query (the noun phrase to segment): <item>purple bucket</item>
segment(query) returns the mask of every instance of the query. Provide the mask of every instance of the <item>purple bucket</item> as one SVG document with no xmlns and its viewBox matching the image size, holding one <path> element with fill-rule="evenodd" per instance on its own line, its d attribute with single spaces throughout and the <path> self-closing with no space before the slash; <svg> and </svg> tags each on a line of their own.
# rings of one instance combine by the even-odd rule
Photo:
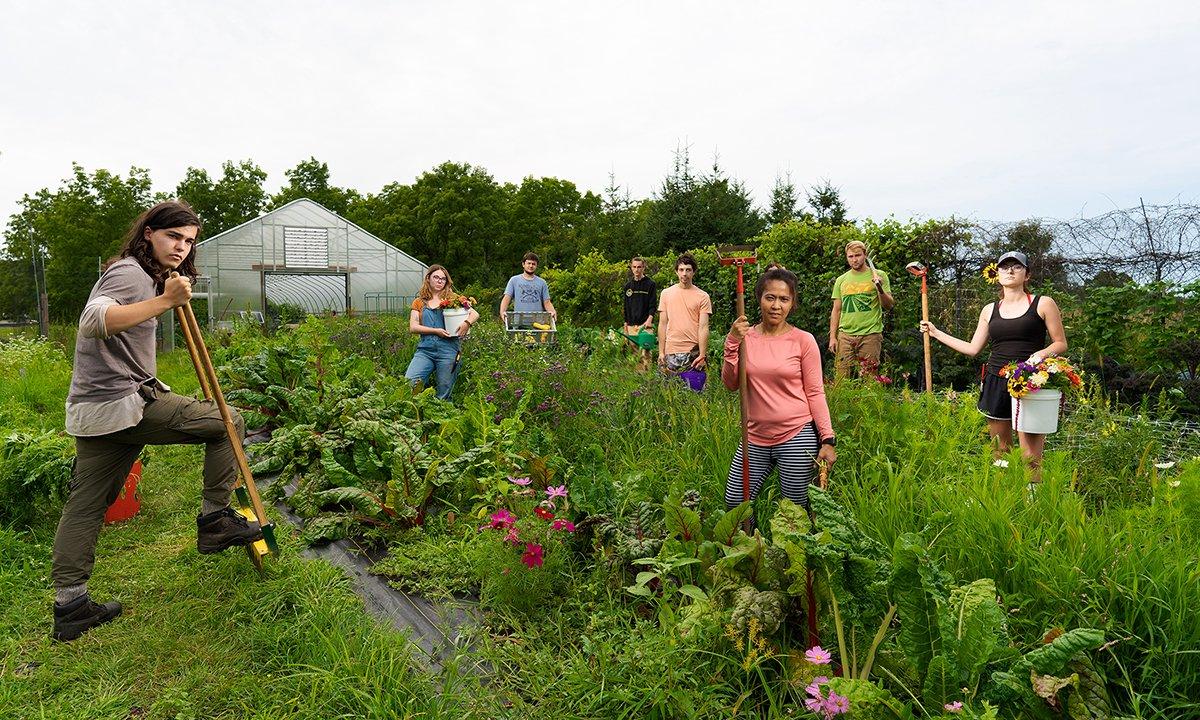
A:
<svg viewBox="0 0 1200 720">
<path fill-rule="evenodd" d="M 686 381 L 690 389 L 699 393 L 703 388 L 706 381 L 706 371 L 690 369 L 679 373 L 679 377 Z"/>
</svg>

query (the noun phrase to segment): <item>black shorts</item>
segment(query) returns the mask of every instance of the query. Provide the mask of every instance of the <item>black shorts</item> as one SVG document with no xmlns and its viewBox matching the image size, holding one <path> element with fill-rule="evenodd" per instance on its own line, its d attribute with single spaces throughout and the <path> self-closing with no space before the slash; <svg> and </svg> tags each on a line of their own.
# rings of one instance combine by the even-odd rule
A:
<svg viewBox="0 0 1200 720">
<path fill-rule="evenodd" d="M 1011 396 L 1007 388 L 1007 379 L 998 375 L 992 371 L 986 371 L 981 382 L 980 392 L 977 406 L 978 410 L 988 418 L 1000 420 L 1009 420 L 1012 416 Z"/>
</svg>

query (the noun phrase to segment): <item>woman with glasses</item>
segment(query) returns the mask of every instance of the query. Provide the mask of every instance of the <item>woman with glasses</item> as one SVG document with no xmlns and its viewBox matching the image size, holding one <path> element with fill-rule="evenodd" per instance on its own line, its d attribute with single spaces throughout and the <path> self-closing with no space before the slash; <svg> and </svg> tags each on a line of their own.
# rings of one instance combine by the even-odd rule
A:
<svg viewBox="0 0 1200 720">
<path fill-rule="evenodd" d="M 412 383 L 426 382 L 431 374 L 436 374 L 437 397 L 448 401 L 457 375 L 462 338 L 468 334 L 470 328 L 479 318 L 478 312 L 471 308 L 466 319 L 459 327 L 455 335 L 447 331 L 443 314 L 446 304 L 456 298 L 448 269 L 436 264 L 428 268 L 417 297 L 412 304 L 409 326 L 411 332 L 420 336 L 416 349 L 405 374 Z"/>
<path fill-rule="evenodd" d="M 1035 365 L 1047 356 L 1063 354 L 1068 347 L 1060 311 L 1051 297 L 1031 294 L 1028 287 L 1029 275 L 1027 255 L 1014 251 L 1002 254 L 997 262 L 999 270 L 1000 299 L 982 308 L 974 335 L 968 343 L 939 330 L 930 322 L 920 322 L 921 331 L 958 352 L 974 358 L 986 345 L 990 348 L 990 355 L 983 369 L 978 408 L 987 419 L 990 435 L 997 444 L 999 454 L 1007 453 L 1012 445 L 1012 410 L 1006 381 L 998 372 L 1010 362 L 1027 361 Z M 1021 431 L 1019 436 L 1022 453 L 1031 468 L 1032 482 L 1039 482 L 1045 435 Z"/>
</svg>

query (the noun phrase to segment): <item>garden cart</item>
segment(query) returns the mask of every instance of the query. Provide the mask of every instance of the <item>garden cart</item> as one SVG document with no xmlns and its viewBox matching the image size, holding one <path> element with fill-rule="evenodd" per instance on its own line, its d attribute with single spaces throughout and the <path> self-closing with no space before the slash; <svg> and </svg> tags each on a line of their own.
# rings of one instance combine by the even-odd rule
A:
<svg viewBox="0 0 1200 720">
<path fill-rule="evenodd" d="M 250 521 L 258 522 L 264 538 L 246 546 L 247 555 L 260 573 L 263 569 L 262 557 L 271 554 L 279 554 L 274 527 L 267 516 L 247 461 L 240 436 L 237 431 L 217 378 L 214 368 L 190 302 L 175 308 L 176 316 L 182 328 L 187 348 L 205 398 L 216 402 L 234 452 L 239 474 L 235 487 L 235 493 L 239 506 L 236 511 Z"/>
</svg>

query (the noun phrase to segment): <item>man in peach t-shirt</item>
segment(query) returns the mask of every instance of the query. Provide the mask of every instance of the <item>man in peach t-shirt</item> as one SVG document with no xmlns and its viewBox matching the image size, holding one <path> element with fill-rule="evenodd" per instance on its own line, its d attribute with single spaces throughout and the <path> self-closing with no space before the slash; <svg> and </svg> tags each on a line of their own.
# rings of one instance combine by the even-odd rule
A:
<svg viewBox="0 0 1200 720">
<path fill-rule="evenodd" d="M 675 266 L 678 283 L 662 291 L 659 298 L 658 311 L 660 316 L 658 340 L 658 363 L 673 373 L 689 369 L 701 370 L 705 367 L 709 336 L 709 319 L 712 313 L 712 305 L 708 294 L 693 284 L 696 271 L 696 261 L 694 257 L 685 253 L 677 258 Z"/>
</svg>

